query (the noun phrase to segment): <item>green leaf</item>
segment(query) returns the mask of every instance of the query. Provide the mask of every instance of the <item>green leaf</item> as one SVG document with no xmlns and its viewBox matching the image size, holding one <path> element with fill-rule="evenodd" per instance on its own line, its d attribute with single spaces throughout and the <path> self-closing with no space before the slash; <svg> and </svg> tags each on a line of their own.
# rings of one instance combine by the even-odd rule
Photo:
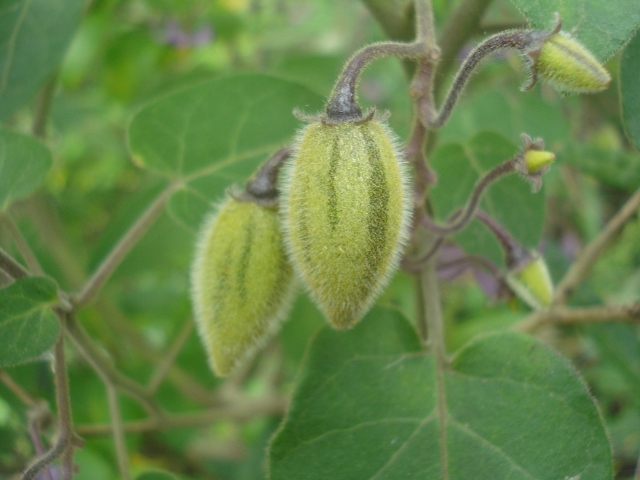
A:
<svg viewBox="0 0 640 480">
<path fill-rule="evenodd" d="M 498 134 L 487 132 L 480 132 L 465 146 L 458 144 L 443 145 L 433 153 L 431 159 L 432 165 L 438 175 L 438 183 L 429 191 L 439 219 L 443 221 L 456 209 L 465 205 L 477 180 L 492 168 L 513 156 L 519 150 L 516 146 Z M 497 220 L 522 244 L 534 249 L 541 239 L 544 217 L 544 192 L 532 193 L 530 185 L 516 174 L 510 174 L 491 185 L 486 191 L 479 207 Z M 485 256 L 499 264 L 503 263 L 502 252 L 498 243 L 490 232 L 477 221 L 472 221 L 469 226 L 455 237 L 467 253 Z"/>
<path fill-rule="evenodd" d="M 639 151 L 640 149 L 640 41 L 640 34 L 636 34 L 624 51 L 622 56 L 620 70 L 620 85 L 623 116 L 627 133 L 629 137 Z"/>
<path fill-rule="evenodd" d="M 611 452 L 599 413 L 581 379 L 560 356 L 529 337 L 513 333 L 500 333 L 481 338 L 462 349 L 445 372 L 440 386 L 432 357 L 419 351 L 416 337 L 409 339 L 407 322 L 398 315 L 394 318 L 389 311 L 375 310 L 353 330 L 345 333 L 323 329 L 311 346 L 287 418 L 272 441 L 270 453 L 271 480 L 319 479 L 350 480 L 367 479 L 466 480 L 470 479 L 553 480 L 576 478 L 583 480 L 603 480 L 613 478 Z"/>
<path fill-rule="evenodd" d="M 13 365 L 34 359 L 49 349 L 56 340 L 59 332 L 59 322 L 49 308 L 57 299 L 57 287 L 53 282 L 45 278 L 35 277 L 30 277 L 19 280 L 0 290 L 0 337 L 2 341 L 2 347 L 0 351 L 0 366 Z"/>
<path fill-rule="evenodd" d="M 129 148 L 136 162 L 148 168 L 171 178 L 181 178 L 187 182 L 185 189 L 173 198 L 171 204 L 171 212 L 190 226 L 195 227 L 212 200 L 217 200 L 228 186 L 246 179 L 262 161 L 278 149 L 291 142 L 301 123 L 291 113 L 296 108 L 313 114 L 322 107 L 323 99 L 306 88 L 294 83 L 265 75 L 243 74 L 214 80 L 188 88 L 148 104 L 134 117 L 129 128 Z"/>
<path fill-rule="evenodd" d="M 73 0 L 4 0 L 0 12 L 0 121 L 6 118 L 32 98 L 41 86 L 54 72 L 60 63 L 81 18 L 84 2 Z"/>
<path fill-rule="evenodd" d="M 582 43 L 601 61 L 605 61 L 625 45 L 640 23 L 640 9 L 637 0 L 618 0 L 614 1 L 592 0 L 567 0 L 560 2 L 556 0 L 512 0 L 528 20 L 533 28 L 548 30 L 553 27 L 555 11 L 561 15 L 563 25 L 561 29 L 571 33 Z"/>
<path fill-rule="evenodd" d="M 6 210 L 10 203 L 17 199 L 26 197 L 35 191 L 41 184 L 52 163 L 51 153 L 43 144 L 32 137 L 0 129 L 0 210 Z"/>
<path fill-rule="evenodd" d="M 531 92 L 523 94 L 516 89 L 510 90 L 500 90 L 490 87 L 486 90 L 463 97 L 447 124 L 439 131 L 438 138 L 442 144 L 450 142 L 467 142 L 481 131 L 492 131 L 502 135 L 511 141 L 518 141 L 520 133 L 526 133 L 532 137 L 542 137 L 548 150 L 554 149 L 554 145 L 562 145 L 570 135 L 570 129 L 562 109 L 567 107 L 567 99 L 558 96 L 549 98 Z"/>
</svg>

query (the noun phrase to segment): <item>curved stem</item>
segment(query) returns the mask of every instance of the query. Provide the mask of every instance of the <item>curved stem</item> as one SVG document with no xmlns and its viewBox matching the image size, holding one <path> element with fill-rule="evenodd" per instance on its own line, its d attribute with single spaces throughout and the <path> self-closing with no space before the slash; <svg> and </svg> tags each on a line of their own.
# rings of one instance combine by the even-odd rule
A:
<svg viewBox="0 0 640 480">
<path fill-rule="evenodd" d="M 356 52 L 347 63 L 340 75 L 331 93 L 326 109 L 326 122 L 331 123 L 339 123 L 362 120 L 363 114 L 357 103 L 356 90 L 358 79 L 364 68 L 373 61 L 380 58 L 391 56 L 410 58 L 417 58 L 424 53 L 426 44 L 422 42 L 409 43 L 393 42 L 381 42 L 369 45 Z"/>
<path fill-rule="evenodd" d="M 431 232 L 439 236 L 444 236 L 452 234 L 459 231 L 465 227 L 476 211 L 480 200 L 487 187 L 504 175 L 513 172 L 515 167 L 514 157 L 494 167 L 477 182 L 467 203 L 463 209 L 457 214 L 455 219 L 448 223 L 443 225 L 434 222 L 426 216 L 421 217 L 422 224 Z"/>
<path fill-rule="evenodd" d="M 420 116 L 427 126 L 434 129 L 441 127 L 449 118 L 458 99 L 475 67 L 488 55 L 501 49 L 514 49 L 522 52 L 531 47 L 535 40 L 535 31 L 529 30 L 514 30 L 497 34 L 480 43 L 466 58 L 454 79 L 439 112 L 435 108 L 432 104 L 420 105 Z"/>
</svg>

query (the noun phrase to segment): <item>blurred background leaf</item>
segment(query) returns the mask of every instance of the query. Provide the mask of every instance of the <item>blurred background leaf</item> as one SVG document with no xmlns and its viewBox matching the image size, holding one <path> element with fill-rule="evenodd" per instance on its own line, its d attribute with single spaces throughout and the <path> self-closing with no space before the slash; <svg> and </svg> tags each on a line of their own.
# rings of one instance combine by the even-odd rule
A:
<svg viewBox="0 0 640 480">
<path fill-rule="evenodd" d="M 85 2 L 73 0 L 61 0 L 53 2 L 46 0 L 4 0 L 1 5 L 0 16 L 0 121 L 4 120 L 31 99 L 46 80 L 56 71 L 80 21 Z"/>
</svg>

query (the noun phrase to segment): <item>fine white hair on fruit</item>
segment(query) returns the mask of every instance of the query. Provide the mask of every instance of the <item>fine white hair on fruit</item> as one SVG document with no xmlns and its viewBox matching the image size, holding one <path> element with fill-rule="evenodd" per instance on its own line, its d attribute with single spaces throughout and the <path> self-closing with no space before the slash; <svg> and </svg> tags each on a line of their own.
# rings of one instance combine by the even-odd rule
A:
<svg viewBox="0 0 640 480">
<path fill-rule="evenodd" d="M 292 157 L 283 167 L 281 201 L 282 224 L 288 254 L 294 267 L 330 323 L 336 328 L 351 328 L 364 315 L 397 268 L 403 249 L 407 242 L 412 209 L 409 169 L 397 146 L 396 137 L 384 123 L 376 120 L 335 124 L 313 123 L 305 127 L 298 133 Z"/>
<path fill-rule="evenodd" d="M 211 367 L 218 376 L 226 376 L 254 355 L 278 330 L 288 311 L 294 292 L 294 276 L 285 254 L 280 231 L 277 211 L 251 203 L 230 198 L 216 206 L 202 224 L 191 271 L 191 294 L 197 328 L 208 355 Z"/>
</svg>

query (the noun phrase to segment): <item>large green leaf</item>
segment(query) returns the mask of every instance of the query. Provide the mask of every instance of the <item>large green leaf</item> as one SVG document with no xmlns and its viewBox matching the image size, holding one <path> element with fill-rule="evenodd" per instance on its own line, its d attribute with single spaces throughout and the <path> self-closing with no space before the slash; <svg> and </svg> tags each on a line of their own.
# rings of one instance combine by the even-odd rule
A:
<svg viewBox="0 0 640 480">
<path fill-rule="evenodd" d="M 57 299 L 57 289 L 55 284 L 46 278 L 31 277 L 18 280 L 0 291 L 0 336 L 2 347 L 0 351 L 0 366 L 18 364 L 35 358 L 50 348 L 57 338 L 59 331 L 59 324 L 57 319 L 50 309 Z"/>
<path fill-rule="evenodd" d="M 608 59 L 624 45 L 640 24 L 640 5 L 637 0 L 618 0 L 614 1 L 598 0 L 565 0 L 561 2 L 554 0 L 512 0 L 529 21 L 533 28 L 548 30 L 553 26 L 555 12 L 560 13 L 563 23 L 563 30 L 572 32 L 599 60 L 603 61 Z"/>
<path fill-rule="evenodd" d="M 623 53 L 621 62 L 620 79 L 621 99 L 622 103 L 623 117 L 628 135 L 638 150 L 640 150 L 640 34 L 636 34 Z"/>
<path fill-rule="evenodd" d="M 133 119 L 129 128 L 129 147 L 137 163 L 171 178 L 180 178 L 187 182 L 185 189 L 175 196 L 171 205 L 174 215 L 190 226 L 197 226 L 203 213 L 214 199 L 218 199 L 229 185 L 246 179 L 261 161 L 281 147 L 291 142 L 301 123 L 291 113 L 296 107 L 312 114 L 322 107 L 323 99 L 306 88 L 294 83 L 265 75 L 245 74 L 218 79 L 188 88 L 160 99 L 145 106 Z"/>
<path fill-rule="evenodd" d="M 553 480 L 576 478 L 583 480 L 604 480 L 613 478 L 611 452 L 599 413 L 582 381 L 562 358 L 533 339 L 511 332 L 482 337 L 463 348 L 444 372 L 440 384 L 432 357 L 419 351 L 419 342 L 404 319 L 390 311 L 375 309 L 353 330 L 346 333 L 323 329 L 312 345 L 287 417 L 271 444 L 270 472 L 272 480 L 319 479 L 350 480 L 367 479 L 466 480 L 470 479 Z"/>
<path fill-rule="evenodd" d="M 5 210 L 13 200 L 28 196 L 39 187 L 50 167 L 52 162 L 50 151 L 41 143 L 32 137 L 0 129 L 0 210 Z"/>
<path fill-rule="evenodd" d="M 57 68 L 73 36 L 75 29 L 79 22 L 85 2 L 74 0 L 2 0 L 0 11 L 0 122 L 25 103 L 30 100 L 44 82 Z"/>
<path fill-rule="evenodd" d="M 519 148 L 498 134 L 487 132 L 480 132 L 465 146 L 458 144 L 443 145 L 434 152 L 431 158 L 432 165 L 438 175 L 438 183 L 429 192 L 438 217 L 442 220 L 447 218 L 454 210 L 465 205 L 476 182 L 482 175 L 498 164 L 512 157 Z M 544 196 L 543 191 L 534 194 L 526 181 L 514 173 L 497 181 L 488 188 L 479 206 L 501 224 L 522 244 L 532 248 L 537 246 L 541 238 L 544 216 Z M 467 252 L 485 256 L 497 263 L 502 263 L 502 254 L 498 243 L 490 232 L 475 220 L 464 230 L 455 237 Z"/>
<path fill-rule="evenodd" d="M 0 129 L 0 210 L 6 210 L 10 203 L 14 200 L 28 196 L 40 186 L 51 165 L 51 153 L 43 144 L 31 137 L 22 134 Z"/>
</svg>

